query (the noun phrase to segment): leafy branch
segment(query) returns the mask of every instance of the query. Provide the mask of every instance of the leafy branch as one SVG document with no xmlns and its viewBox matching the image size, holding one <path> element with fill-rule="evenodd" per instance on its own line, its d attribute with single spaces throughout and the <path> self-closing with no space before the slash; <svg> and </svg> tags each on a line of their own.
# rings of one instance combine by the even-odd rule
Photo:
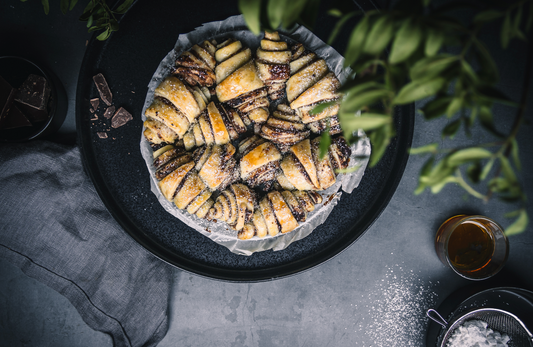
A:
<svg viewBox="0 0 533 347">
<path fill-rule="evenodd" d="M 524 120 L 533 60 L 533 45 L 528 43 L 528 55 L 521 100 L 518 105 L 495 87 L 499 77 L 497 65 L 479 36 L 484 26 L 501 24 L 500 38 L 502 49 L 507 48 L 513 38 L 526 41 L 526 33 L 531 34 L 533 22 L 533 0 L 524 0 L 507 3 L 501 7 L 479 10 L 467 26 L 447 14 L 455 4 L 433 7 L 429 0 L 399 0 L 393 8 L 382 11 L 370 11 L 363 14 L 341 8 L 331 8 L 328 13 L 338 18 L 327 43 L 332 44 L 341 30 L 353 17 L 362 16 L 352 29 L 344 56 L 346 66 L 357 73 L 344 83 L 340 90 L 345 96 L 340 102 L 339 120 L 347 141 L 356 141 L 357 129 L 363 129 L 371 141 L 373 148 L 369 165 L 374 166 L 379 162 L 395 133 L 393 120 L 395 107 L 423 100 L 427 101 L 419 111 L 427 121 L 446 116 L 450 120 L 442 130 L 442 137 L 453 139 L 462 127 L 468 136 L 474 126 L 480 125 L 498 141 L 460 148 L 439 148 L 437 144 L 431 144 L 410 150 L 411 154 L 430 155 L 420 172 L 419 185 L 414 193 L 419 194 L 427 189 L 436 195 L 449 183 L 457 184 L 473 197 L 486 201 L 495 196 L 505 201 L 519 203 L 522 207 L 506 215 L 517 218 L 505 231 L 509 235 L 524 231 L 527 226 L 526 198 L 516 172 L 520 170 L 519 148 L 516 136 Z M 266 0 L 262 1 L 239 0 L 240 8 L 250 29 L 257 34 L 263 29 L 289 28 L 306 14 L 318 12 L 318 2 L 313 0 Z M 493 119 L 492 106 L 497 103 L 513 106 L 517 110 L 512 129 L 507 133 L 502 133 Z M 323 132 L 321 143 L 328 143 L 329 133 Z M 301 23 L 307 26 L 315 20 L 307 18 Z M 313 111 L 318 112 L 329 105 L 320 105 Z M 477 186 L 486 184 L 485 193 Z"/>
<path fill-rule="evenodd" d="M 120 15 L 125 13 L 130 8 L 134 1 L 135 0 L 124 0 L 114 11 L 110 8 L 105 0 L 89 0 L 89 1 L 79 19 L 83 22 L 87 22 L 88 32 L 99 31 L 101 32 L 97 37 L 98 40 L 103 41 L 110 37 L 112 32 L 119 30 L 119 25 L 115 15 Z M 72 11 L 78 2 L 78 0 L 60 0 L 60 9 L 63 14 L 67 14 L 68 11 Z M 50 7 L 49 0 L 41 0 L 45 14 L 49 15 Z M 26 2 L 28 0 L 21 0 L 22 2 Z"/>
</svg>

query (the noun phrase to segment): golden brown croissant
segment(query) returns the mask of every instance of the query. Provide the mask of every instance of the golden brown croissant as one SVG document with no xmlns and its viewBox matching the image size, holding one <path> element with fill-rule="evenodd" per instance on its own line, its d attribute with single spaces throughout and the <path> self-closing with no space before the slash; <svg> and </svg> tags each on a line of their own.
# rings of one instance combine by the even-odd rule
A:
<svg viewBox="0 0 533 347">
<path fill-rule="evenodd" d="M 314 211 L 315 205 L 322 202 L 322 197 L 318 193 L 311 191 L 285 191 L 271 191 L 259 202 L 259 206 L 254 212 L 250 223 L 245 224 L 241 231 L 238 234 L 238 238 L 244 240 L 249 239 L 255 236 L 262 238 L 267 235 L 274 236 L 280 233 L 287 233 L 297 228 L 300 222 L 305 222 L 308 212 Z"/>
<path fill-rule="evenodd" d="M 214 202 L 210 197 L 215 189 L 223 189 L 238 178 L 238 170 L 234 156 L 235 148 L 230 144 L 222 146 L 205 146 L 196 150 L 192 155 L 181 148 L 168 145 L 157 150 L 153 153 L 154 157 L 155 177 L 159 180 L 158 184 L 161 192 L 166 199 L 173 202 L 180 209 L 185 209 L 190 213 L 202 218 L 206 216 Z"/>
<path fill-rule="evenodd" d="M 234 229 L 239 231 L 243 228 L 245 223 L 248 223 L 251 219 L 256 203 L 255 193 L 246 185 L 238 183 L 231 185 L 218 196 L 215 203 L 209 211 L 206 218 L 210 220 L 223 221 L 229 224 Z"/>
<path fill-rule="evenodd" d="M 321 161 L 319 157 L 319 146 L 320 138 L 316 138 L 312 140 L 306 139 L 297 144 L 292 146 L 287 154 L 283 159 L 280 164 L 282 172 L 277 177 L 278 183 L 285 189 L 291 190 L 295 189 L 300 190 L 323 190 L 328 188 L 336 182 L 335 169 L 344 169 L 348 166 L 351 150 L 343 137 L 335 137 L 332 141 L 327 154 Z"/>
<path fill-rule="evenodd" d="M 271 100 L 276 100 L 283 97 L 285 93 L 285 83 L 290 75 L 290 68 L 289 64 L 291 59 L 291 52 L 288 48 L 287 42 L 281 41 L 278 32 L 265 32 L 263 41 L 261 40 L 260 48 L 257 49 L 257 58 L 255 62 L 260 76 L 267 87 L 268 93 Z"/>
<path fill-rule="evenodd" d="M 268 110 L 269 102 L 267 97 L 267 90 L 257 71 L 257 69 L 252 58 L 251 49 L 243 47 L 241 41 L 236 41 L 229 39 L 218 46 L 215 55 L 218 64 L 215 69 L 217 81 L 216 92 L 219 101 L 225 103 L 234 108 L 247 115 L 250 120 L 259 124 L 265 122 L 268 117 Z"/>
<path fill-rule="evenodd" d="M 252 187 L 256 187 L 262 184 L 267 184 L 266 191 L 269 187 L 275 178 L 279 169 L 282 156 L 280 152 L 273 143 L 266 140 L 254 134 L 252 137 L 243 140 L 239 143 L 240 165 L 240 175 L 242 180 Z"/>
<path fill-rule="evenodd" d="M 203 43 L 194 45 L 191 50 L 183 52 L 177 59 L 175 63 L 176 65 L 175 70 L 172 72 L 187 82 L 190 86 L 211 87 L 216 83 L 215 71 L 214 73 L 216 62 L 214 55 L 216 49 L 212 42 L 204 41 Z"/>
<path fill-rule="evenodd" d="M 339 105 L 333 105 L 325 109 L 321 112 L 315 115 L 310 114 L 311 110 L 320 103 L 339 99 L 342 96 L 337 91 L 340 86 L 340 82 L 332 71 L 331 73 L 326 63 L 323 59 L 318 58 L 316 54 L 305 50 L 302 44 L 297 44 L 291 48 L 292 54 L 290 65 L 290 70 L 291 76 L 287 82 L 287 97 L 291 107 L 300 117 L 303 123 L 308 125 L 309 129 L 316 134 L 326 130 L 329 121 L 330 130 L 330 134 L 334 135 L 341 132 L 340 125 L 337 116 L 339 109 Z"/>
<path fill-rule="evenodd" d="M 208 100 L 200 88 L 188 86 L 175 76 L 169 76 L 162 81 L 155 89 L 153 103 L 145 110 L 145 115 L 147 119 L 144 124 L 145 130 L 144 134 L 148 141 L 152 143 L 173 143 L 177 139 L 181 139 L 189 128 L 190 124 L 195 122 L 196 119 L 206 108 Z"/>
<path fill-rule="evenodd" d="M 239 135 L 247 131 L 245 120 L 241 117 L 237 111 L 220 103 L 210 102 L 205 112 L 198 117 L 198 122 L 194 124 L 184 136 L 183 139 L 184 145 L 187 150 L 204 145 L 205 144 L 209 146 L 215 144 L 220 145 L 228 143 L 232 140 L 238 139 Z"/>
<path fill-rule="evenodd" d="M 286 152 L 289 147 L 301 141 L 309 136 L 310 132 L 301 121 L 301 118 L 288 106 L 284 104 L 279 104 L 276 111 L 273 112 L 269 117 L 266 123 L 261 127 L 260 136 L 278 145 L 282 152 Z"/>
</svg>

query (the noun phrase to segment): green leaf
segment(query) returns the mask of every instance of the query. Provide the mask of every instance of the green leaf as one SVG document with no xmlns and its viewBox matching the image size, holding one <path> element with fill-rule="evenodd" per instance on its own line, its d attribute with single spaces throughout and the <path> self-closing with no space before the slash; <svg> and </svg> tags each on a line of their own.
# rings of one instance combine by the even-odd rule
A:
<svg viewBox="0 0 533 347">
<path fill-rule="evenodd" d="M 460 150 L 453 153 L 448 157 L 448 161 L 449 165 L 453 166 L 457 166 L 468 162 L 485 159 L 492 157 L 493 153 L 483 148 L 477 147 L 472 147 Z"/>
<path fill-rule="evenodd" d="M 354 79 L 346 81 L 339 90 L 339 91 L 343 93 L 350 93 L 355 94 L 359 93 L 364 90 L 371 89 L 376 89 L 376 88 L 380 89 L 384 88 L 382 84 L 377 82 L 378 79 L 380 79 L 380 76 L 372 75 L 366 75 L 362 77 L 356 76 Z"/>
<path fill-rule="evenodd" d="M 431 192 L 434 194 L 438 194 L 447 184 L 451 183 L 455 183 L 458 181 L 457 180 L 453 175 L 452 177 L 451 175 L 446 177 L 438 183 L 431 186 Z"/>
<path fill-rule="evenodd" d="M 391 92 L 385 89 L 377 89 L 375 90 L 366 91 L 356 94 L 348 94 L 344 99 L 341 106 L 345 112 L 355 112 L 360 110 L 364 106 L 369 106 L 374 104 L 378 102 L 382 99 L 390 96 Z"/>
<path fill-rule="evenodd" d="M 332 101 L 319 104 L 309 111 L 310 114 L 313 115 L 319 114 L 327 108 L 336 104 L 340 101 L 337 100 Z"/>
<path fill-rule="evenodd" d="M 92 15 L 88 18 L 87 23 L 87 27 L 90 28 L 92 26 L 93 22 L 93 17 Z"/>
<path fill-rule="evenodd" d="M 493 87 L 489 86 L 481 86 L 477 88 L 477 90 L 481 96 L 491 101 L 493 101 L 506 105 L 516 107 L 518 106 L 518 104 L 510 99 L 505 94 Z"/>
<path fill-rule="evenodd" d="M 452 99 L 452 100 L 448 105 L 447 110 L 446 108 L 447 117 L 450 118 L 455 114 L 462 108 L 463 104 L 463 98 L 461 97 L 456 97 Z"/>
<path fill-rule="evenodd" d="M 474 85 L 478 83 L 478 77 L 476 73 L 470 65 L 466 60 L 462 59 L 461 62 L 461 70 L 462 74 L 467 80 L 470 84 L 474 84 Z"/>
<path fill-rule="evenodd" d="M 512 31 L 515 35 L 519 36 L 521 32 L 520 30 L 520 26 L 522 18 L 522 11 L 523 9 L 521 4 L 517 9 L 512 24 Z"/>
<path fill-rule="evenodd" d="M 370 167 L 374 167 L 379 161 L 382 157 L 385 152 L 390 141 L 391 129 L 388 127 L 384 126 L 379 128 L 372 132 L 369 136 L 372 146 L 372 150 L 370 158 L 370 164 L 369 162 Z"/>
<path fill-rule="evenodd" d="M 329 132 L 329 127 L 328 125 L 328 129 L 321 134 L 319 145 L 320 152 L 319 153 L 320 160 L 322 160 L 328 152 L 329 148 L 331 144 L 331 138 Z"/>
<path fill-rule="evenodd" d="M 449 137 L 452 139 L 460 128 L 461 123 L 461 119 L 458 119 L 450 123 L 445 126 L 442 132 L 442 137 Z"/>
<path fill-rule="evenodd" d="M 420 60 L 411 67 L 410 72 L 410 76 L 412 80 L 426 79 L 440 75 L 447 69 L 449 68 L 459 60 L 459 56 L 451 56 L 447 54 L 440 54 L 431 57 L 425 58 Z"/>
<path fill-rule="evenodd" d="M 370 55 L 377 55 L 381 54 L 383 50 L 387 47 L 394 33 L 394 25 L 393 21 L 388 15 L 383 15 L 378 18 L 371 28 L 365 43 L 363 51 Z"/>
<path fill-rule="evenodd" d="M 516 138 L 513 138 L 511 144 L 511 154 L 513 161 L 514 164 L 517 169 L 517 170 L 521 171 L 521 163 L 519 155 L 519 148 L 518 143 L 516 140 Z"/>
<path fill-rule="evenodd" d="M 367 37 L 367 33 L 369 28 L 370 21 L 370 17 L 365 16 L 357 25 L 352 32 L 348 44 L 345 54 L 345 59 L 344 66 L 346 67 L 354 63 L 358 59 L 361 54 L 363 50 L 363 46 Z"/>
<path fill-rule="evenodd" d="M 381 127 L 387 124 L 392 123 L 392 119 L 390 116 L 386 115 L 371 113 L 365 113 L 360 116 L 355 116 L 354 114 L 342 113 L 341 111 L 340 115 L 339 120 L 343 129 L 351 129 L 355 131 L 361 129 L 366 131 L 376 129 Z"/>
<path fill-rule="evenodd" d="M 101 41 L 105 41 L 110 36 L 111 32 L 110 28 L 107 29 L 99 35 L 97 36 L 97 40 Z"/>
<path fill-rule="evenodd" d="M 410 154 L 415 155 L 421 154 L 430 153 L 436 154 L 437 152 L 438 147 L 438 143 L 432 143 L 430 144 L 415 148 L 410 148 L 409 151 Z"/>
<path fill-rule="evenodd" d="M 298 21 L 309 29 L 312 30 L 318 14 L 319 10 L 320 0 L 305 0 L 307 1 L 303 7 L 298 18 Z"/>
<path fill-rule="evenodd" d="M 79 19 L 81 21 L 86 21 L 93 15 L 95 8 L 96 3 L 90 0 Z"/>
<path fill-rule="evenodd" d="M 403 87 L 395 98 L 393 102 L 396 104 L 405 104 L 413 102 L 434 95 L 446 85 L 446 79 L 441 77 L 425 80 L 416 80 L 411 82 Z"/>
<path fill-rule="evenodd" d="M 508 236 L 516 235 L 525 231 L 529 223 L 529 220 L 528 215 L 525 209 L 522 209 L 520 212 L 519 217 L 509 226 L 505 229 L 505 235 Z"/>
<path fill-rule="evenodd" d="M 432 186 L 438 184 L 444 180 L 453 173 L 454 168 L 448 165 L 447 157 L 445 157 L 436 164 L 432 169 L 426 176 L 420 177 L 420 182 L 425 184 L 428 186 Z"/>
<path fill-rule="evenodd" d="M 492 168 L 495 160 L 495 158 L 491 158 L 484 166 L 480 176 L 480 180 L 482 181 L 486 179 Z"/>
<path fill-rule="evenodd" d="M 493 117 L 492 112 L 490 107 L 485 106 L 481 106 L 479 109 L 479 116 L 480 124 L 487 130 L 496 136 L 500 137 L 504 137 L 504 135 L 499 132 L 495 127 L 493 121 Z"/>
<path fill-rule="evenodd" d="M 419 184 L 417 188 L 414 192 L 415 196 L 420 194 L 427 188 L 427 184 L 423 183 L 421 180 L 422 177 L 426 177 L 430 174 L 435 158 L 436 157 L 432 156 L 424 163 L 420 171 L 419 178 Z"/>
<path fill-rule="evenodd" d="M 343 12 L 340 10 L 336 8 L 334 8 L 327 11 L 328 16 L 329 15 L 340 18 L 341 17 L 343 16 Z"/>
<path fill-rule="evenodd" d="M 502 156 L 499 156 L 501 166 L 503 175 L 507 180 L 510 184 L 514 184 L 518 182 L 516 175 L 509 161 L 506 156 L 500 155 Z"/>
<path fill-rule="evenodd" d="M 474 44 L 476 49 L 475 51 L 478 63 L 479 63 L 480 67 L 478 74 L 482 80 L 485 80 L 489 84 L 495 83 L 499 80 L 499 75 L 497 66 L 489 52 L 483 44 L 478 40 L 474 40 Z"/>
<path fill-rule="evenodd" d="M 255 0 L 239 0 L 239 4 L 238 2 L 240 12 L 243 14 L 245 21 L 248 27 L 255 35 L 259 35 L 261 31 L 260 15 L 261 5 L 261 1 Z"/>
<path fill-rule="evenodd" d="M 282 23 L 282 27 L 287 29 L 294 25 L 294 24 L 298 19 L 302 13 L 302 12 L 307 5 L 308 0 L 294 0 L 285 2 L 286 10 L 284 11 Z"/>
<path fill-rule="evenodd" d="M 69 10 L 72 11 L 75 6 L 78 2 L 78 0 L 72 0 L 70 1 Z"/>
<path fill-rule="evenodd" d="M 501 44 L 504 49 L 508 46 L 510 39 L 512 35 L 512 28 L 510 12 L 507 12 L 505 16 L 503 24 L 501 30 Z"/>
<path fill-rule="evenodd" d="M 123 14 L 127 12 L 132 5 L 134 1 L 135 0 L 125 0 L 123 3 L 114 10 L 114 13 L 121 14 Z"/>
<path fill-rule="evenodd" d="M 343 18 L 338 20 L 330 35 L 329 39 L 327 41 L 329 45 L 332 45 L 336 38 L 338 34 L 346 22 L 347 21 L 351 18 L 356 15 L 357 12 L 351 12 L 341 17 Z"/>
<path fill-rule="evenodd" d="M 439 30 L 430 28 L 427 31 L 426 35 L 425 52 L 426 56 L 431 57 L 437 54 L 444 42 L 445 36 L 443 32 Z"/>
<path fill-rule="evenodd" d="M 119 27 L 119 25 L 117 21 L 112 19 L 112 20 L 109 21 L 109 26 L 111 31 L 118 31 Z"/>
<path fill-rule="evenodd" d="M 479 13 L 474 17 L 473 22 L 476 24 L 483 24 L 494 20 L 503 16 L 503 13 L 499 11 L 492 9 L 490 9 Z"/>
<path fill-rule="evenodd" d="M 267 11 L 270 25 L 275 31 L 281 25 L 285 11 L 287 11 L 287 5 L 285 0 L 268 0 Z"/>
<path fill-rule="evenodd" d="M 48 15 L 49 13 L 50 6 L 49 5 L 49 1 L 47 0 L 41 0 L 45 14 Z"/>
<path fill-rule="evenodd" d="M 413 19 L 406 19 L 400 27 L 393 42 L 389 58 L 390 63 L 393 64 L 401 63 L 410 57 L 416 50 L 419 46 L 423 35 L 421 28 Z"/>
<path fill-rule="evenodd" d="M 69 0 L 61 0 L 60 3 L 60 8 L 62 13 L 65 14 L 67 13 L 69 5 Z"/>
<path fill-rule="evenodd" d="M 518 217 L 520 214 L 522 210 L 523 209 L 519 209 L 519 210 L 512 211 L 504 214 L 504 217 L 507 218 L 511 218 Z"/>
<path fill-rule="evenodd" d="M 418 112 L 421 112 L 426 120 L 429 120 L 437 118 L 445 114 L 449 106 L 449 105 L 453 98 L 450 96 L 440 96 L 432 100 L 425 104 L 425 106 Z"/>
</svg>

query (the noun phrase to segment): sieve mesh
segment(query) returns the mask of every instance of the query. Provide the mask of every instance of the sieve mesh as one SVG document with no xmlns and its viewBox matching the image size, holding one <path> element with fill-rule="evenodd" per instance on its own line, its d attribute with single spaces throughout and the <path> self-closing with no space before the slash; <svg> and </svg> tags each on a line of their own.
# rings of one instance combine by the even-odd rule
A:
<svg viewBox="0 0 533 347">
<path fill-rule="evenodd" d="M 465 322 L 471 320 L 480 320 L 486 322 L 488 327 L 503 334 L 507 334 L 510 338 L 508 345 L 510 347 L 533 347 L 533 336 L 520 319 L 511 313 L 500 309 L 485 308 L 481 309 L 478 309 L 465 314 L 453 322 L 440 338 L 441 343 L 437 345 L 442 347 L 446 347 L 449 340 L 455 330 Z"/>
</svg>

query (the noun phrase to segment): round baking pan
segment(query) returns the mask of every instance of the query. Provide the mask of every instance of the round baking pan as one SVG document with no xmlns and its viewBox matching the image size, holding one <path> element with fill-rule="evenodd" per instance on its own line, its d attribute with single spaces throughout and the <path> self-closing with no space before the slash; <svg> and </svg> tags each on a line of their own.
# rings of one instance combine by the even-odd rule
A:
<svg viewBox="0 0 533 347">
<path fill-rule="evenodd" d="M 270 280 L 295 274 L 313 267 L 335 256 L 358 239 L 380 215 L 392 196 L 404 171 L 412 138 L 414 119 L 414 106 L 408 105 L 397 109 L 395 120 L 397 134 L 379 164 L 366 172 L 358 188 L 351 194 L 344 194 L 326 222 L 305 238 L 280 251 L 257 252 L 250 256 L 237 255 L 193 230 L 164 210 L 150 189 L 150 176 L 140 152 L 140 137 L 142 133 L 141 113 L 150 80 L 161 61 L 173 47 L 180 33 L 190 32 L 203 23 L 222 20 L 239 13 L 236 3 L 210 1 L 206 3 L 164 1 L 156 6 L 146 0 L 140 0 L 120 19 L 120 30 L 103 42 L 92 39 L 89 43 L 79 76 L 76 101 L 76 118 L 79 144 L 82 152 L 84 165 L 106 207 L 127 233 L 148 250 L 161 259 L 181 269 L 214 279 L 249 282 Z M 99 96 L 93 81 L 93 76 L 99 73 L 104 75 L 111 89 L 115 108 L 123 107 L 134 116 L 125 126 L 114 129 L 110 127 L 110 120 L 102 117 L 103 109 L 102 104 L 96 113 L 91 112 L 90 100 Z M 335 23 L 335 19 L 322 14 L 318 19 L 315 34 L 325 41 Z M 354 9 L 367 11 L 376 7 L 370 1 L 354 2 Z M 343 53 L 348 33 L 343 33 L 334 48 Z M 100 138 L 105 133 L 108 138 Z"/>
</svg>

